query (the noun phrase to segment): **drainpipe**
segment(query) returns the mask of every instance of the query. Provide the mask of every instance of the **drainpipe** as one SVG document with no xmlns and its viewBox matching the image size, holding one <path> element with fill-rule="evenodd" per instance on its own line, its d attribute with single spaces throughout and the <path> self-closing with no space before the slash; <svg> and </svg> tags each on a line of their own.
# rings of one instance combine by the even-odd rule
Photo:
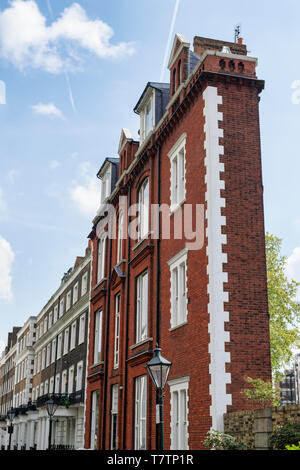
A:
<svg viewBox="0 0 300 470">
<path fill-rule="evenodd" d="M 158 216 L 158 235 L 157 242 L 156 275 L 156 342 L 158 348 L 160 345 L 160 247 L 161 225 L 161 215 L 159 211 Z M 157 202 L 159 209 L 161 202 L 161 189 L 160 185 L 161 169 L 161 147 L 162 146 L 158 145 L 157 150 Z M 161 433 L 160 423 L 156 423 L 156 449 L 160 449 L 160 431 Z M 160 402 L 160 394 L 158 388 L 156 391 L 156 409 Z"/>
<path fill-rule="evenodd" d="M 111 291 L 110 293 L 111 275 L 111 269 L 112 247 L 112 238 L 110 235 L 109 240 L 109 259 L 108 274 L 107 291 L 106 314 L 106 336 L 105 357 L 105 361 L 104 366 L 105 370 L 104 379 L 104 392 L 103 415 L 103 423 L 102 446 L 102 450 L 105 450 L 106 428 L 106 417 L 107 397 L 107 393 L 108 371 L 108 361 L 109 339 L 109 335 L 110 303 Z"/>
<path fill-rule="evenodd" d="M 124 374 L 124 385 L 123 404 L 123 408 L 124 412 L 123 417 L 123 450 L 127 449 L 126 448 L 126 430 L 127 408 L 126 404 L 127 398 L 127 390 L 128 368 L 128 362 L 127 364 L 128 356 L 128 341 L 129 343 L 128 334 L 128 326 L 129 306 L 130 302 L 129 297 L 130 288 L 129 290 L 130 282 L 130 237 L 128 233 L 129 221 L 129 216 L 128 216 L 127 239 L 127 263 L 126 286 L 126 312 L 125 319 L 126 317 L 125 336 L 125 360 L 124 365 L 125 369 Z M 128 209 L 131 205 L 131 187 L 129 187 L 128 200 Z"/>
</svg>

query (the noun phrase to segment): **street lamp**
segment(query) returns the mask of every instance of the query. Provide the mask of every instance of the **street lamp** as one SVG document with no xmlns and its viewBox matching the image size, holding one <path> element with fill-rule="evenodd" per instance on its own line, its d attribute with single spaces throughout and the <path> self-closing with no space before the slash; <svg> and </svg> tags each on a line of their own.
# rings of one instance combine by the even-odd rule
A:
<svg viewBox="0 0 300 470">
<path fill-rule="evenodd" d="M 8 449 L 11 450 L 11 441 L 13 430 L 13 424 L 12 424 L 15 414 L 15 412 L 13 408 L 11 407 L 12 408 L 8 411 L 7 415 L 10 423 L 8 427 L 9 439 L 9 445 Z"/>
<path fill-rule="evenodd" d="M 163 393 L 170 370 L 172 363 L 166 359 L 162 357 L 160 353 L 162 349 L 157 346 L 153 352 L 154 354 L 152 359 L 148 362 L 146 367 L 151 379 L 156 387 L 156 405 L 157 439 L 157 450 L 164 450 L 164 430 L 163 407 Z"/>
<path fill-rule="evenodd" d="M 53 397 L 46 402 L 46 407 L 49 417 L 49 429 L 48 446 L 48 450 L 51 450 L 51 446 L 52 428 L 52 419 L 57 409 L 58 405 L 54 400 Z"/>
</svg>

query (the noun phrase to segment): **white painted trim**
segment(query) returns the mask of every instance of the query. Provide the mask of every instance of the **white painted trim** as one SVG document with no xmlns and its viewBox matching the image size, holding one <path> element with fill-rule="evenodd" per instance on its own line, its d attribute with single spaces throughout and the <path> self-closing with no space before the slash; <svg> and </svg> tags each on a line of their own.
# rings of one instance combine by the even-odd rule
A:
<svg viewBox="0 0 300 470">
<path fill-rule="evenodd" d="M 168 69 L 170 69 L 176 60 L 180 53 L 184 47 L 190 47 L 190 43 L 182 34 L 176 33 L 175 36 L 172 47 L 168 64 Z M 181 44 L 174 56 L 175 47 L 177 43 L 177 41 L 181 42 Z"/>
<path fill-rule="evenodd" d="M 174 420 L 174 415 L 173 410 L 174 406 L 173 401 L 173 397 L 174 392 L 179 392 L 185 389 L 186 395 L 186 428 L 187 432 L 186 436 L 187 446 L 184 450 L 189 450 L 189 431 L 188 433 L 189 425 L 189 383 L 190 379 L 189 376 L 178 378 L 168 382 L 170 389 L 170 433 L 171 443 L 170 450 L 181 450 L 175 447 L 174 438 L 175 431 Z"/>
<path fill-rule="evenodd" d="M 169 266 L 173 265 L 174 264 L 180 260 L 184 257 L 187 257 L 188 249 L 185 247 L 184 249 L 177 253 L 167 262 Z"/>
<path fill-rule="evenodd" d="M 169 151 L 167 154 L 169 158 L 171 158 L 173 157 L 175 152 L 179 149 L 185 140 L 186 140 L 187 134 L 185 131 L 179 138 Z"/>
<path fill-rule="evenodd" d="M 226 225 L 226 217 L 221 215 L 221 208 L 226 206 L 226 200 L 221 197 L 221 191 L 226 186 L 219 173 L 224 172 L 224 164 L 220 162 L 220 157 L 224 152 L 223 146 L 219 145 L 219 138 L 223 136 L 223 130 L 218 128 L 218 121 L 223 120 L 223 115 L 218 110 L 218 105 L 222 103 L 222 96 L 218 95 L 217 87 L 208 86 L 203 94 L 205 104 L 204 111 L 205 123 L 204 127 L 205 137 L 204 147 L 206 155 L 204 161 L 206 172 L 205 180 L 207 187 L 205 198 L 207 205 L 206 215 L 207 225 L 206 233 L 207 241 L 207 247 L 206 252 L 208 259 L 207 271 L 208 277 L 208 288 L 209 300 L 208 307 L 209 321 L 208 330 L 210 337 L 209 349 L 210 359 L 209 371 L 211 378 L 210 388 L 211 402 L 210 413 L 212 420 L 212 428 L 223 432 L 223 415 L 227 410 L 227 405 L 231 405 L 232 399 L 231 394 L 227 394 L 226 385 L 231 383 L 231 374 L 226 372 L 226 364 L 230 362 L 230 353 L 225 352 L 225 343 L 230 341 L 229 332 L 225 331 L 225 324 L 229 319 L 229 314 L 224 309 L 224 303 L 228 301 L 228 293 L 224 291 L 224 285 L 228 280 L 228 275 L 223 270 L 223 263 L 227 263 L 227 254 L 222 252 L 222 246 L 227 243 L 227 237 L 222 232 L 222 227 Z"/>
</svg>

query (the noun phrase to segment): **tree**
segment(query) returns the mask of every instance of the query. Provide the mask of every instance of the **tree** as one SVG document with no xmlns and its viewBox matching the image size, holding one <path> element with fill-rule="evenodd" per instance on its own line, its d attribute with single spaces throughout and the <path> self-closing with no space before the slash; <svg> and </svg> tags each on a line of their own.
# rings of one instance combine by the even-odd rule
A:
<svg viewBox="0 0 300 470">
<path fill-rule="evenodd" d="M 288 363 L 293 354 L 292 350 L 295 346 L 299 345 L 300 339 L 299 325 L 296 324 L 300 319 L 300 304 L 295 298 L 300 283 L 293 280 L 289 281 L 285 273 L 286 257 L 281 255 L 281 247 L 282 239 L 268 233 L 266 235 L 266 259 L 267 267 L 268 297 L 270 321 L 270 331 L 271 353 L 272 370 L 274 379 L 278 378 L 280 374 L 280 370 Z"/>
<path fill-rule="evenodd" d="M 250 377 L 246 377 L 245 381 L 253 387 L 251 388 L 245 388 L 242 392 L 247 398 L 251 402 L 259 404 L 262 407 L 278 406 L 280 397 L 280 390 L 277 384 L 273 384 L 272 382 L 264 381 L 261 379 L 254 379 Z"/>
</svg>

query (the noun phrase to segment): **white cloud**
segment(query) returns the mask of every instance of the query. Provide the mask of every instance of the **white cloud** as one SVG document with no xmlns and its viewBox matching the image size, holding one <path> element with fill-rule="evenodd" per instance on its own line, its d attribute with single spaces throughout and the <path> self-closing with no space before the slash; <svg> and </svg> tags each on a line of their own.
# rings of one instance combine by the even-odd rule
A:
<svg viewBox="0 0 300 470">
<path fill-rule="evenodd" d="M 13 169 L 11 170 L 7 173 L 7 177 L 8 181 L 12 184 L 14 184 L 16 180 L 16 176 L 17 177 L 19 172 L 17 170 Z"/>
<path fill-rule="evenodd" d="M 286 267 L 286 273 L 289 279 L 293 279 L 298 282 L 300 282 L 300 247 L 296 247 L 293 251 L 292 255 L 291 256 L 287 258 Z M 300 290 L 299 288 L 297 297 L 299 301 L 300 299 Z"/>
<path fill-rule="evenodd" d="M 61 162 L 59 162 L 56 160 L 52 160 L 50 163 L 50 169 L 54 170 L 55 169 L 60 166 L 61 166 Z"/>
<path fill-rule="evenodd" d="M 64 120 L 65 118 L 63 114 L 60 109 L 56 107 L 53 103 L 43 104 L 44 103 L 40 103 L 36 105 L 32 105 L 31 107 L 36 114 L 40 114 L 46 116 L 54 116 Z"/>
<path fill-rule="evenodd" d="M 0 188 L 0 215 L 5 212 L 7 207 L 6 204 L 1 187 Z"/>
<path fill-rule="evenodd" d="M 100 203 L 100 191 L 99 182 L 94 174 L 91 174 L 91 171 L 89 162 L 84 162 L 79 166 L 79 170 L 84 181 L 83 185 L 74 183 L 76 185 L 69 190 L 72 201 L 75 203 L 79 211 L 83 214 L 91 217 L 95 216 Z"/>
<path fill-rule="evenodd" d="M 81 60 L 77 53 L 77 49 L 94 54 L 100 58 L 117 58 L 134 53 L 134 47 L 132 43 L 121 42 L 114 45 L 110 41 L 114 33 L 111 27 L 100 19 L 90 20 L 85 11 L 78 3 L 74 3 L 63 11 L 60 17 L 47 27 L 46 19 L 40 11 L 35 0 L 12 0 L 9 7 L 0 12 L 0 55 L 22 70 L 29 68 L 39 68 L 51 73 L 60 73 L 68 68 L 74 68 Z"/>
<path fill-rule="evenodd" d="M 15 255 L 10 245 L 5 239 L 0 236 L 0 261 L 1 259 L 0 266 L 0 299 L 7 301 L 10 301 L 12 298 L 12 280 L 11 271 L 13 262 L 15 258 Z"/>
<path fill-rule="evenodd" d="M 6 103 L 6 86 L 4 81 L 0 80 L 0 105 L 5 105 Z"/>
</svg>

